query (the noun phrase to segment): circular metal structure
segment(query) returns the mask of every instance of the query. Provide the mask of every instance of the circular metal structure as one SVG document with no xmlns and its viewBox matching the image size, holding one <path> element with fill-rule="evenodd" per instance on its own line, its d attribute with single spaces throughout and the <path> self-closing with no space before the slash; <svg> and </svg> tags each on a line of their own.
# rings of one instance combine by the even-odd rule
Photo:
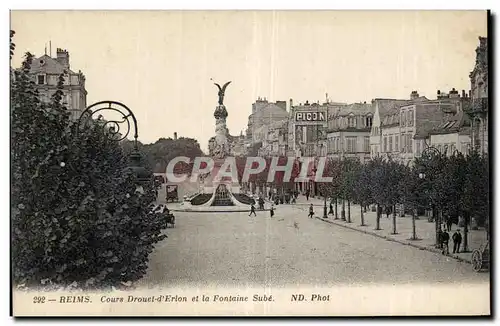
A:
<svg viewBox="0 0 500 326">
<path fill-rule="evenodd" d="M 78 126 L 77 131 L 79 131 L 81 127 L 83 127 L 98 114 L 96 121 L 103 121 L 102 126 L 108 130 L 106 134 L 108 137 L 118 141 L 125 139 L 129 135 L 131 127 L 131 120 L 132 120 L 134 131 L 134 139 L 135 145 L 137 145 L 138 131 L 137 121 L 132 111 L 125 105 L 116 101 L 101 101 L 91 105 L 84 110 L 79 118 L 77 126 Z M 104 120 L 101 113 L 106 111 L 119 113 L 120 117 L 116 120 Z M 125 128 L 121 129 L 123 125 Z"/>
<path fill-rule="evenodd" d="M 482 268 L 482 258 L 481 251 L 477 249 L 475 249 L 472 253 L 472 260 L 473 270 L 477 272 L 481 270 Z"/>
<path fill-rule="evenodd" d="M 432 157 L 441 155 L 440 151 L 435 147 L 431 146 L 427 146 L 422 152 L 421 156 L 423 157 L 430 158 Z"/>
</svg>

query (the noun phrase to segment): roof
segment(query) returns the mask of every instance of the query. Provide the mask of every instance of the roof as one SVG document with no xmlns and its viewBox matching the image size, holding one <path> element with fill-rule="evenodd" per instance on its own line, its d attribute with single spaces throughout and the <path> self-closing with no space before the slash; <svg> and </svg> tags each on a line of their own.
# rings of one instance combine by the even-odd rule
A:
<svg viewBox="0 0 500 326">
<path fill-rule="evenodd" d="M 346 116 L 351 114 L 351 113 L 355 115 L 365 115 L 369 113 L 373 113 L 373 107 L 371 103 L 354 103 L 346 105 L 338 110 L 332 115 L 337 116 Z"/>
<path fill-rule="evenodd" d="M 377 98 L 371 101 L 374 106 L 378 105 L 378 107 L 379 115 L 382 116 L 386 114 L 390 109 L 398 107 L 408 102 L 410 100 L 396 99 L 391 99 Z"/>
<path fill-rule="evenodd" d="M 430 130 L 429 134 L 443 134 L 456 133 L 461 131 L 462 129 L 470 127 L 471 123 L 469 117 L 462 111 L 458 112 L 458 113 L 442 122 L 431 130 Z"/>
<path fill-rule="evenodd" d="M 415 113 L 416 117 L 415 122 L 416 122 L 415 127 L 416 130 L 414 138 L 427 138 L 432 130 L 442 124 L 444 119 L 445 119 L 445 115 L 442 110 L 438 103 L 421 103 L 415 105 Z"/>
<path fill-rule="evenodd" d="M 71 74 L 75 74 L 71 69 L 66 68 L 59 62 L 55 59 L 45 54 L 42 56 L 33 60 L 30 71 L 32 73 L 43 72 L 51 74 L 63 74 L 65 70 Z M 42 60 L 44 63 L 43 65 L 41 64 Z"/>
</svg>

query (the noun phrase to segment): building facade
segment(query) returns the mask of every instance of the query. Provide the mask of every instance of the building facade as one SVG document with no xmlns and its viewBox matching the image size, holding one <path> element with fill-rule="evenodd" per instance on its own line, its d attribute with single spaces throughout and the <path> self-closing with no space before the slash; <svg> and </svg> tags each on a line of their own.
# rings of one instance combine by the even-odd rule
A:
<svg viewBox="0 0 500 326">
<path fill-rule="evenodd" d="M 373 122 L 374 111 L 372 104 L 362 103 L 356 103 L 347 105 L 333 113 L 330 117 L 328 122 L 327 147 L 327 153 L 329 157 L 340 159 L 358 157 L 362 163 L 370 159 L 370 132 Z"/>
<path fill-rule="evenodd" d="M 253 144 L 263 141 L 267 134 L 266 128 L 261 128 L 264 126 L 268 127 L 274 122 L 282 121 L 288 119 L 289 113 L 287 112 L 286 101 L 278 101 L 274 103 L 270 102 L 265 98 L 261 98 L 259 97 L 256 102 L 252 104 L 252 114 L 248 117 L 248 121 L 246 135 L 247 146 L 249 147 Z"/>
<path fill-rule="evenodd" d="M 85 86 L 85 77 L 81 71 L 75 73 L 70 67 L 70 60 L 68 51 L 58 48 L 56 51 L 57 58 L 53 58 L 46 54 L 33 60 L 30 72 L 33 78 L 36 87 L 40 95 L 40 100 L 44 102 L 49 103 L 53 94 L 57 91 L 57 86 L 60 74 L 64 75 L 63 103 L 67 108 L 70 113 L 70 118 L 74 120 L 78 119 L 87 106 L 87 92 Z"/>
<path fill-rule="evenodd" d="M 482 153 L 488 153 L 488 117 L 489 113 L 488 90 L 488 40 L 484 37 L 479 37 L 480 44 L 476 49 L 476 62 L 473 70 L 469 75 L 471 83 L 471 98 L 472 102 L 467 113 L 468 113 L 471 118 L 471 139 L 473 147 Z"/>
</svg>

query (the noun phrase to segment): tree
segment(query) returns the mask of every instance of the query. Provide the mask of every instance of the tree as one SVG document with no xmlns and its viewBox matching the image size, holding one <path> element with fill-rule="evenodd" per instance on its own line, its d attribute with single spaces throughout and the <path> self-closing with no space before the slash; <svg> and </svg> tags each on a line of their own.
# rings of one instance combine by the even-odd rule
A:
<svg viewBox="0 0 500 326">
<path fill-rule="evenodd" d="M 75 282 L 81 288 L 109 286 L 136 280 L 145 274 L 149 254 L 153 248 L 153 244 L 165 238 L 160 231 L 167 225 L 151 213 L 147 207 L 154 198 L 153 182 L 144 185 L 144 192 L 137 192 L 136 176 L 125 169 L 127 162 L 122 150 L 114 140 L 109 139 L 99 123 L 91 121 L 83 128 L 71 123 L 66 109 L 61 103 L 63 76 L 59 76 L 59 88 L 48 105 L 41 102 L 29 74 L 33 56 L 28 52 L 20 70 L 15 70 L 15 77 L 11 82 L 11 153 L 12 237 L 13 283 L 34 287 L 49 284 L 66 286 Z"/>
<path fill-rule="evenodd" d="M 365 226 L 364 217 L 364 213 L 363 209 L 366 205 L 372 201 L 372 197 L 370 183 L 371 181 L 370 176 L 371 172 L 368 165 L 357 164 L 354 173 L 354 185 L 355 191 L 353 192 L 354 198 L 360 205 L 360 210 L 361 226 Z"/>
<path fill-rule="evenodd" d="M 376 224 L 376 230 L 381 230 L 380 226 L 381 206 L 385 204 L 386 200 L 385 195 L 385 190 L 387 187 L 387 173 L 386 164 L 381 157 L 377 157 L 369 161 L 367 167 L 371 181 L 370 184 L 370 193 L 372 194 L 372 198 L 377 207 Z"/>
</svg>

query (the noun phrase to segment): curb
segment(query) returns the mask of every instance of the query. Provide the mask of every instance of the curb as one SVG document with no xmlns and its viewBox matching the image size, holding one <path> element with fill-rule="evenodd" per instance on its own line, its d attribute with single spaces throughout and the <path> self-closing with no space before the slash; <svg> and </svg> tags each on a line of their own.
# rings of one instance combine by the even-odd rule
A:
<svg viewBox="0 0 500 326">
<path fill-rule="evenodd" d="M 379 238 L 405 245 L 407 245 L 418 249 L 441 254 L 441 251 L 438 249 L 424 246 L 415 244 L 409 241 L 400 240 L 387 236 L 378 234 L 374 232 L 363 230 L 353 227 L 335 222 L 315 216 L 315 218 L 328 223 L 342 227 L 352 230 L 378 237 Z M 471 260 L 469 260 L 450 254 L 445 255 L 446 256 L 462 262 L 472 264 Z"/>
<path fill-rule="evenodd" d="M 242 212 L 248 212 L 252 211 L 250 209 L 230 210 L 199 210 L 179 209 L 169 209 L 169 211 L 176 212 L 196 213 L 223 213 Z M 269 211 L 269 209 L 259 210 L 256 209 L 256 212 L 260 212 Z"/>
</svg>

